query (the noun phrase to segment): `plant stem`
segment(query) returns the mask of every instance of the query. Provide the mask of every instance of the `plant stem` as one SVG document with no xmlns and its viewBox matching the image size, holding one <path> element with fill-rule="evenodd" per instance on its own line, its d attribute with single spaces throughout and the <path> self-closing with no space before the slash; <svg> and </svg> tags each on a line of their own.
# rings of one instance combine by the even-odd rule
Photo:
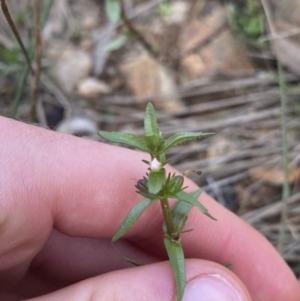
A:
<svg viewBox="0 0 300 301">
<path fill-rule="evenodd" d="M 16 94 L 14 96 L 13 102 L 10 109 L 9 116 L 13 118 L 16 116 L 20 102 L 21 96 L 26 83 L 26 80 L 28 76 L 30 70 L 29 65 L 26 65 L 23 70 L 22 74 L 18 81 L 16 90 Z M 43 28 L 47 20 L 54 0 L 48 0 L 43 10 L 41 19 L 42 25 Z M 34 54 L 34 49 L 35 48 L 31 47 L 30 52 L 30 58 L 33 58 Z"/>
<path fill-rule="evenodd" d="M 13 20 L 11 16 L 8 8 L 6 4 L 5 0 L 1 0 L 1 8 L 6 19 L 9 25 L 19 44 L 27 62 L 31 72 L 34 74 L 34 71 L 31 66 L 31 61 L 27 51 L 24 45 L 17 29 Z"/>
<path fill-rule="evenodd" d="M 162 209 L 165 222 L 169 236 L 175 240 L 178 240 L 178 233 L 175 228 L 171 212 L 171 209 L 167 198 L 161 198 L 160 201 Z"/>
<path fill-rule="evenodd" d="M 286 231 L 288 219 L 287 205 L 287 201 L 290 194 L 289 175 L 289 166 L 288 168 L 289 157 L 288 142 L 287 133 L 286 118 L 287 102 L 286 85 L 282 68 L 281 63 L 278 57 L 278 41 L 274 39 L 274 48 L 277 59 L 277 66 L 279 81 L 280 96 L 281 106 L 281 119 L 282 141 L 282 151 L 284 174 L 284 180 L 282 194 L 282 202 L 283 200 L 282 208 L 280 226 L 277 248 L 278 252 L 281 253 L 285 242 L 286 237 Z M 271 36 L 274 38 L 278 37 L 277 31 L 273 21 L 269 1 L 267 0 L 262 0 L 262 3 L 268 23 L 270 28 Z"/>
<path fill-rule="evenodd" d="M 289 157 L 288 142 L 286 121 L 287 99 L 286 92 L 286 88 L 285 81 L 281 64 L 278 60 L 278 67 L 279 83 L 281 99 L 281 107 L 282 113 L 281 117 L 282 137 L 282 155 L 283 159 L 284 179 L 282 194 L 283 205 L 282 207 L 280 227 L 279 234 L 277 249 L 279 253 L 281 253 L 284 245 L 288 220 L 287 204 L 287 200 L 290 195 L 289 174 Z"/>
</svg>

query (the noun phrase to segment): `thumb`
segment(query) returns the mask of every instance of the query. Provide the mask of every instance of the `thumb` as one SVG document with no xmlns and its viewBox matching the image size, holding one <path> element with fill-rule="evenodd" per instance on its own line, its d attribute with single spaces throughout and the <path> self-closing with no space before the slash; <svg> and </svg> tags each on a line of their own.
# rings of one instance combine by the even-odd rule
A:
<svg viewBox="0 0 300 301">
<path fill-rule="evenodd" d="M 63 301 L 67 300 L 78 301 L 107 300 L 127 301 L 154 301 L 152 300 L 162 301 L 169 300 L 176 301 L 176 288 L 171 268 L 168 261 L 154 264 L 131 268 L 112 272 L 88 279 L 81 282 L 47 295 L 32 299 L 30 301 Z M 187 283 L 183 299 L 182 301 L 210 301 L 214 300 L 223 301 L 250 301 L 251 297 L 242 283 L 234 274 L 224 267 L 212 262 L 195 259 L 186 259 Z"/>
</svg>

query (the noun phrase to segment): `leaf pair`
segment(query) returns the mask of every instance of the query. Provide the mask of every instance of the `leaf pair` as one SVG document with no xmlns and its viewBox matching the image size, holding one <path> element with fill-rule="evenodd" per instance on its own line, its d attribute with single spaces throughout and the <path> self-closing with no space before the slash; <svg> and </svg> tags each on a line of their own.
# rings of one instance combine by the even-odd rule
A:
<svg viewBox="0 0 300 301">
<path fill-rule="evenodd" d="M 199 201 L 198 203 L 197 197 L 201 194 L 202 190 L 200 189 L 190 194 L 182 191 L 179 194 L 180 198 L 172 210 L 173 219 L 180 217 L 185 218 L 180 220 L 179 219 L 177 227 L 179 233 L 182 231 L 185 225 L 186 220 L 189 212 L 193 205 L 199 209 L 206 215 L 214 220 L 217 220 L 209 214 L 207 209 Z M 112 240 L 114 242 L 120 238 L 132 227 L 143 212 L 152 204 L 159 199 L 153 199 L 145 198 L 132 208 L 132 209 L 121 224 L 118 231 L 114 236 Z M 178 226 L 180 223 L 180 227 Z"/>
<path fill-rule="evenodd" d="M 177 296 L 177 300 L 181 301 L 184 291 L 186 280 L 184 256 L 183 250 L 179 239 L 175 240 L 168 235 L 165 223 L 163 227 L 165 233 L 164 244 L 167 251 L 170 262 L 173 272 L 176 284 Z M 207 209 L 200 203 L 197 200 L 202 191 L 201 189 L 189 194 L 183 191 L 182 191 L 177 194 L 179 199 L 172 210 L 172 216 L 178 236 L 183 231 L 189 212 L 193 206 L 195 206 L 209 217 L 215 220 L 217 220 L 209 214 Z M 114 242 L 123 236 L 134 224 L 143 212 L 152 204 L 156 201 L 145 198 L 136 205 L 130 212 L 122 223 L 118 231 L 114 236 L 112 240 Z"/>
<path fill-rule="evenodd" d="M 99 133 L 100 136 L 110 141 L 127 145 L 141 150 L 146 152 L 150 154 L 152 159 L 157 158 L 163 165 L 167 163 L 165 159 L 165 155 L 172 147 L 182 143 L 198 139 L 204 138 L 213 134 L 214 133 L 207 133 L 197 132 L 199 133 L 186 132 L 178 133 L 173 135 L 167 139 L 164 139 L 162 134 L 159 129 L 154 108 L 152 104 L 148 102 L 146 109 L 144 121 L 144 139 L 136 135 L 128 133 L 111 132 L 101 131 Z"/>
</svg>

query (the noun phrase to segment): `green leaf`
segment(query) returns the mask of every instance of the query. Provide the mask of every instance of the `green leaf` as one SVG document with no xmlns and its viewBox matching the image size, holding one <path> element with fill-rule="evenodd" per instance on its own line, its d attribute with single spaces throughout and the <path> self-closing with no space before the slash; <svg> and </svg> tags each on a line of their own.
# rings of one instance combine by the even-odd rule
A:
<svg viewBox="0 0 300 301">
<path fill-rule="evenodd" d="M 7 49 L 1 46 L 0 47 L 0 59 L 4 61 L 5 65 L 8 64 L 14 64 L 18 63 L 19 57 L 20 56 L 20 52 L 19 51 Z"/>
<path fill-rule="evenodd" d="M 149 193 L 154 194 L 156 194 L 161 190 L 165 180 L 165 169 L 163 168 L 159 171 L 152 171 L 149 173 L 148 180 L 147 185 L 148 183 L 148 189 Z"/>
<path fill-rule="evenodd" d="M 152 200 L 145 198 L 132 208 L 132 209 L 126 217 L 121 224 L 119 229 L 112 239 L 112 242 L 114 242 L 124 235 L 133 225 L 137 220 L 142 213 L 153 203 L 154 203 L 154 200 Z"/>
<path fill-rule="evenodd" d="M 184 201 L 178 201 L 172 209 L 172 215 L 175 227 L 178 232 L 178 233 L 182 232 L 185 226 L 188 216 L 189 212 L 193 206 L 189 203 Z M 199 189 L 191 193 L 191 196 L 196 199 L 198 199 L 198 198 L 202 192 L 202 189 Z"/>
<path fill-rule="evenodd" d="M 130 37 L 128 34 L 121 34 L 121 35 L 117 37 L 117 38 L 113 40 L 104 47 L 104 51 L 110 52 L 118 50 L 124 46 L 128 41 Z"/>
<path fill-rule="evenodd" d="M 181 191 L 176 194 L 176 198 L 180 201 L 186 202 L 193 206 L 195 206 L 206 215 L 211 218 L 211 219 L 216 220 L 213 216 L 209 214 L 208 209 L 201 204 L 192 194 L 186 193 L 185 191 Z"/>
<path fill-rule="evenodd" d="M 30 7 L 28 7 L 22 10 L 14 19 L 15 19 L 15 23 L 18 25 L 23 25 L 23 23 L 24 23 L 31 18 L 31 17 L 33 10 L 32 6 Z"/>
<path fill-rule="evenodd" d="M 108 17 L 111 22 L 115 23 L 119 21 L 120 19 L 121 12 L 121 8 L 120 4 L 118 0 L 105 0 L 105 10 Z"/>
<path fill-rule="evenodd" d="M 200 132 L 196 133 L 190 132 L 181 132 L 183 133 L 178 133 L 173 135 L 166 140 L 162 145 L 160 151 L 165 152 L 166 152 L 172 147 L 181 143 L 187 142 L 192 140 L 204 138 L 208 136 L 215 134 L 213 133 L 204 133 Z"/>
<path fill-rule="evenodd" d="M 138 262 L 129 258 L 125 257 L 123 257 L 124 260 L 131 264 L 135 266 L 143 266 L 144 264 L 140 262 Z"/>
<path fill-rule="evenodd" d="M 98 134 L 102 137 L 108 140 L 113 142 L 125 144 L 132 147 L 148 152 L 150 152 L 150 151 L 144 139 L 140 138 L 140 137 L 133 134 L 127 133 L 111 132 L 103 131 L 99 131 Z"/>
<path fill-rule="evenodd" d="M 164 244 L 167 251 L 170 262 L 174 275 L 176 284 L 177 296 L 177 301 L 181 301 L 184 293 L 184 290 L 186 282 L 185 264 L 184 259 L 184 255 L 182 247 L 180 242 L 174 241 L 169 238 L 165 237 L 167 238 L 164 238 Z"/>
<path fill-rule="evenodd" d="M 161 16 L 165 17 L 171 14 L 172 12 L 172 7 L 170 3 L 160 3 L 158 6 L 158 11 Z"/>
<path fill-rule="evenodd" d="M 153 105 L 149 102 L 147 105 L 144 120 L 144 125 L 145 137 L 149 137 L 153 136 L 160 137 L 160 135 L 155 112 Z"/>
<path fill-rule="evenodd" d="M 159 136 L 151 135 L 153 136 L 145 136 L 145 140 L 147 144 L 147 145 L 152 152 L 152 154 L 156 152 L 157 152 L 158 149 L 160 145 L 162 140 L 161 139 Z"/>
</svg>

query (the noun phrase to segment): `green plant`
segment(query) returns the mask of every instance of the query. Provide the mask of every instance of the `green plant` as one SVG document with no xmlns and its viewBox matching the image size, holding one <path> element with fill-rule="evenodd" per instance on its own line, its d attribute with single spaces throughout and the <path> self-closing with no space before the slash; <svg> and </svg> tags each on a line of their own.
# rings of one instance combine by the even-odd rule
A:
<svg viewBox="0 0 300 301">
<path fill-rule="evenodd" d="M 121 6 L 119 0 L 105 0 L 105 11 L 109 19 L 112 23 L 116 23 L 120 20 L 121 14 Z"/>
<path fill-rule="evenodd" d="M 158 11 L 160 15 L 164 17 L 169 16 L 172 12 L 172 7 L 170 3 L 168 2 L 163 2 L 158 5 Z"/>
<path fill-rule="evenodd" d="M 36 121 L 36 106 L 38 95 L 38 89 L 40 69 L 41 50 L 41 29 L 45 24 L 48 17 L 54 0 L 47 0 L 43 6 L 42 15 L 41 12 L 40 1 L 36 0 L 33 6 L 35 25 L 35 45 L 31 45 L 28 50 L 24 44 L 14 21 L 10 13 L 5 0 L 0 0 L 0 4 L 2 12 L 14 35 L 21 51 L 26 59 L 27 64 L 23 68 L 15 89 L 15 94 L 11 106 L 9 116 L 15 118 L 20 104 L 22 93 L 25 87 L 27 78 L 31 71 L 33 82 L 32 86 L 31 105 L 30 107 L 31 111 L 31 117 L 32 121 Z M 16 63 L 19 57 L 18 49 L 14 50 L 14 49 L 6 51 L 0 48 L 0 55 L 10 61 L 10 63 Z M 17 16 L 16 21 L 18 23 L 22 23 L 26 17 L 31 13 L 31 8 L 29 8 Z M 32 60 L 35 60 L 36 67 L 34 71 L 32 65 Z M 5 68 L 3 73 L 6 73 L 10 71 L 8 68 Z"/>
<path fill-rule="evenodd" d="M 142 33 L 138 30 L 127 16 L 125 8 L 125 0 L 105 0 L 105 9 L 107 16 L 111 23 L 117 23 L 121 20 L 126 28 L 126 30 L 120 35 L 105 47 L 105 51 L 114 51 L 119 49 L 123 47 L 127 43 L 130 38 L 135 37 L 139 42 L 148 52 L 152 57 L 157 58 L 158 54 L 157 47 L 156 47 L 148 42 Z"/>
<path fill-rule="evenodd" d="M 128 133 L 99 131 L 100 136 L 110 141 L 127 145 L 141 150 L 150 154 L 150 161 L 144 160 L 142 161 L 149 166 L 148 171 L 144 177 L 138 180 L 136 184 L 137 192 L 145 198 L 134 206 L 122 223 L 119 229 L 112 239 L 113 242 L 119 239 L 130 229 L 145 210 L 156 201 L 160 201 L 164 219 L 163 229 L 164 235 L 164 243 L 175 278 L 177 293 L 177 300 L 180 301 L 183 296 L 186 280 L 184 259 L 184 255 L 180 239 L 180 234 L 183 233 L 190 209 L 195 206 L 203 213 L 207 216 L 215 220 L 215 218 L 209 214 L 208 210 L 197 199 L 203 190 L 199 189 L 191 193 L 185 192 L 184 181 L 184 176 L 169 173 L 167 174 L 165 166 L 168 162 L 165 156 L 173 146 L 189 141 L 206 137 L 213 133 L 200 133 L 184 132 L 175 134 L 165 140 L 158 126 L 154 108 L 152 104 L 148 103 L 145 114 L 144 123 L 144 128 L 145 134 L 144 138 Z M 175 204 L 171 209 L 169 201 L 170 198 L 177 200 Z"/>
<path fill-rule="evenodd" d="M 228 20 L 230 27 L 235 33 L 244 43 L 257 47 L 261 48 L 266 46 L 266 43 L 261 43 L 258 39 L 264 34 L 265 28 L 264 24 L 265 18 L 260 6 L 259 2 L 256 0 L 247 0 L 242 6 L 238 6 L 235 2 L 230 1 L 226 4 L 226 8 Z"/>
<path fill-rule="evenodd" d="M 124 46 L 125 46 L 128 41 L 129 41 L 132 36 L 131 32 L 127 30 L 124 30 L 119 36 L 114 39 L 104 47 L 104 50 L 108 52 L 112 52 L 120 49 Z"/>
</svg>

